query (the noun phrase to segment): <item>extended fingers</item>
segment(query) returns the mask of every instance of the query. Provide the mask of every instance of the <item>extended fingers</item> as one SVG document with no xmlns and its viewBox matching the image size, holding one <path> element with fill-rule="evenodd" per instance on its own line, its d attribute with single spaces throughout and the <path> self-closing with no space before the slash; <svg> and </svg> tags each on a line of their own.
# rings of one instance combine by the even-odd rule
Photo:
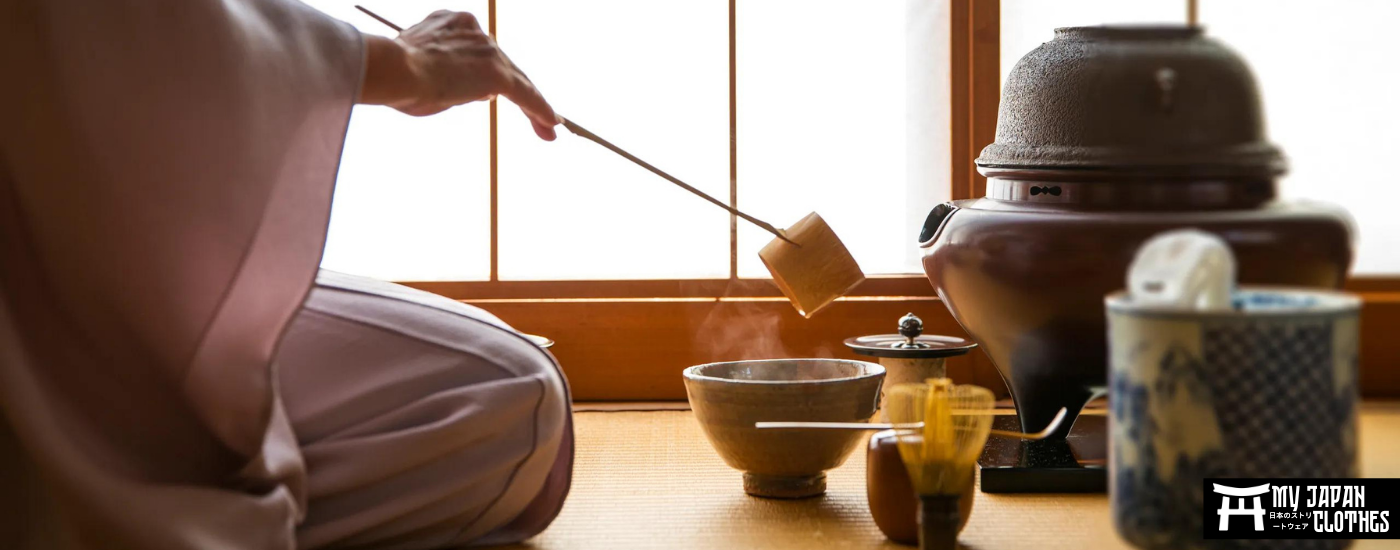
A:
<svg viewBox="0 0 1400 550">
<path fill-rule="evenodd" d="M 544 99 L 527 75 L 501 51 L 501 58 L 513 74 L 514 86 L 520 90 L 519 94 L 523 99 L 519 99 L 514 95 L 504 94 L 519 106 L 530 120 L 538 136 L 548 141 L 554 140 L 556 136 L 554 126 L 560 123 L 559 118 L 548 103 Z"/>
<path fill-rule="evenodd" d="M 553 141 L 557 137 L 555 129 L 551 126 L 544 125 L 538 122 L 531 120 L 531 124 L 537 136 L 546 141 Z"/>
<path fill-rule="evenodd" d="M 525 74 L 501 51 L 496 43 L 481 28 L 480 22 L 471 13 L 440 10 L 400 35 L 400 40 L 422 54 L 422 64 L 432 83 L 440 92 L 417 107 L 404 111 L 416 114 L 439 111 L 451 105 L 488 98 L 498 95 L 506 97 L 519 106 L 530 120 L 535 131 L 542 139 L 553 140 L 556 136 L 554 129 L 558 119 L 552 108 Z"/>
<path fill-rule="evenodd" d="M 558 118 L 552 108 L 526 76 L 511 68 L 506 79 L 506 88 L 500 93 L 517 105 L 531 121 L 536 132 L 539 137 L 548 141 L 554 140 L 556 136 L 553 128 L 558 122 Z"/>
</svg>

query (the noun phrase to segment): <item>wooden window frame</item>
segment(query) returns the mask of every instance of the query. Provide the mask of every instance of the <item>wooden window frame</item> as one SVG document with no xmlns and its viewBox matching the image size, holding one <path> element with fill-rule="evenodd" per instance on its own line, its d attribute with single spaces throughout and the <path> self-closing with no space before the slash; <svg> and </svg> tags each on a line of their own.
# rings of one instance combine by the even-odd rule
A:
<svg viewBox="0 0 1400 550">
<path fill-rule="evenodd" d="M 486 308 L 522 331 L 545 335 L 557 341 L 553 350 L 569 377 L 576 400 L 684 400 L 680 371 L 687 366 L 715 361 L 774 356 L 853 357 L 840 342 L 850 336 L 893 331 L 897 318 L 911 311 L 923 317 L 927 332 L 964 335 L 923 275 L 873 276 L 816 318 L 803 320 L 768 279 L 742 279 L 737 276 L 737 218 L 730 219 L 730 278 L 724 279 L 529 281 L 500 281 L 497 272 L 497 103 L 490 103 L 490 281 L 403 283 Z M 951 92 L 950 197 L 957 200 L 984 196 L 986 179 L 976 172 L 973 161 L 982 148 L 993 141 L 1000 93 L 1000 0 L 949 0 Z M 1363 297 L 1361 386 L 1367 396 L 1400 396 L 1400 340 L 1387 334 L 1400 326 L 1400 277 L 1354 277 L 1345 286 Z M 729 0 L 730 204 L 737 204 L 737 123 L 735 17 L 735 0 Z M 1001 380 L 985 354 L 977 352 L 948 362 L 951 377 L 1005 391 Z M 496 36 L 496 0 L 489 0 L 488 31 Z"/>
</svg>

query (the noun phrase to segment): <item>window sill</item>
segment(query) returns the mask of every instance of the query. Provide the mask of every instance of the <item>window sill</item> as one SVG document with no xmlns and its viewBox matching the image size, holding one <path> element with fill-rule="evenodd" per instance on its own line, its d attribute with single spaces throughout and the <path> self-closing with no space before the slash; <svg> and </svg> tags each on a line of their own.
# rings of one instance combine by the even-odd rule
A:
<svg viewBox="0 0 1400 550">
<path fill-rule="evenodd" d="M 912 311 L 924 320 L 926 333 L 967 336 L 935 296 L 858 296 L 841 299 L 811 319 L 803 319 L 784 298 L 772 297 L 529 298 L 492 298 L 463 300 L 491 311 L 520 330 L 549 337 L 556 342 L 553 351 L 569 377 L 576 401 L 681 400 L 686 396 L 679 371 L 689 366 L 719 361 L 783 357 L 825 357 L 858 358 L 841 343 L 848 337 L 893 332 L 898 318 Z M 1360 382 L 1364 397 L 1400 397 L 1400 340 L 1392 335 L 1400 325 L 1400 292 L 1363 292 Z M 948 360 L 948 372 L 953 378 L 991 388 L 1002 396 L 1007 394 L 1000 376 L 982 351 Z"/>
</svg>

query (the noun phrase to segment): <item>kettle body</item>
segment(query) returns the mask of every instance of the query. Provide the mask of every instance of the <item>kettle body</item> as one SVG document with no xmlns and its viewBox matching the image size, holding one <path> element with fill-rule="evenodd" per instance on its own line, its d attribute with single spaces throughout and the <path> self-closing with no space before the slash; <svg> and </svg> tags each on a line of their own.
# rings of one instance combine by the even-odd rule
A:
<svg viewBox="0 0 1400 550">
<path fill-rule="evenodd" d="M 1229 244 L 1238 261 L 1239 283 L 1334 288 L 1343 284 L 1352 256 L 1350 221 L 1344 212 L 1324 206 L 1247 199 L 1249 182 L 1202 182 L 1195 189 L 1215 188 L 1208 194 L 1242 199 L 1211 204 L 1183 190 L 1194 185 L 1177 181 L 1116 182 L 1032 181 L 998 177 L 989 182 L 989 197 L 943 204 L 933 209 L 921 233 L 924 270 L 937 293 L 966 332 L 987 352 L 1012 393 L 1025 432 L 1039 431 L 1063 406 L 1074 414 L 1107 382 L 1107 352 L 1103 297 L 1126 286 L 1126 272 L 1139 246 L 1157 233 L 1178 228 L 1194 228 L 1217 234 Z M 1029 193 L 1029 187 L 1058 189 L 1058 193 Z M 1065 422 L 1056 437 L 1066 436 L 1072 422 Z"/>
</svg>

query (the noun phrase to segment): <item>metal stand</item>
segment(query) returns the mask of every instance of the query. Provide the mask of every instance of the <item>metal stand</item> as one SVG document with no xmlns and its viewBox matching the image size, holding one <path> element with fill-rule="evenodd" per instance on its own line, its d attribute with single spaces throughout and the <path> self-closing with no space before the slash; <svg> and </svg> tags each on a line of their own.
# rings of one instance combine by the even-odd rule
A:
<svg viewBox="0 0 1400 550">
<path fill-rule="evenodd" d="M 979 459 L 981 491 L 988 493 L 1103 493 L 1107 491 L 1107 428 L 1106 417 L 1097 415 L 1080 415 L 1066 440 L 1027 441 L 1003 438 L 990 438 Z M 993 428 L 1018 432 L 1022 428 L 1016 416 L 1000 416 L 995 419 Z"/>
</svg>

